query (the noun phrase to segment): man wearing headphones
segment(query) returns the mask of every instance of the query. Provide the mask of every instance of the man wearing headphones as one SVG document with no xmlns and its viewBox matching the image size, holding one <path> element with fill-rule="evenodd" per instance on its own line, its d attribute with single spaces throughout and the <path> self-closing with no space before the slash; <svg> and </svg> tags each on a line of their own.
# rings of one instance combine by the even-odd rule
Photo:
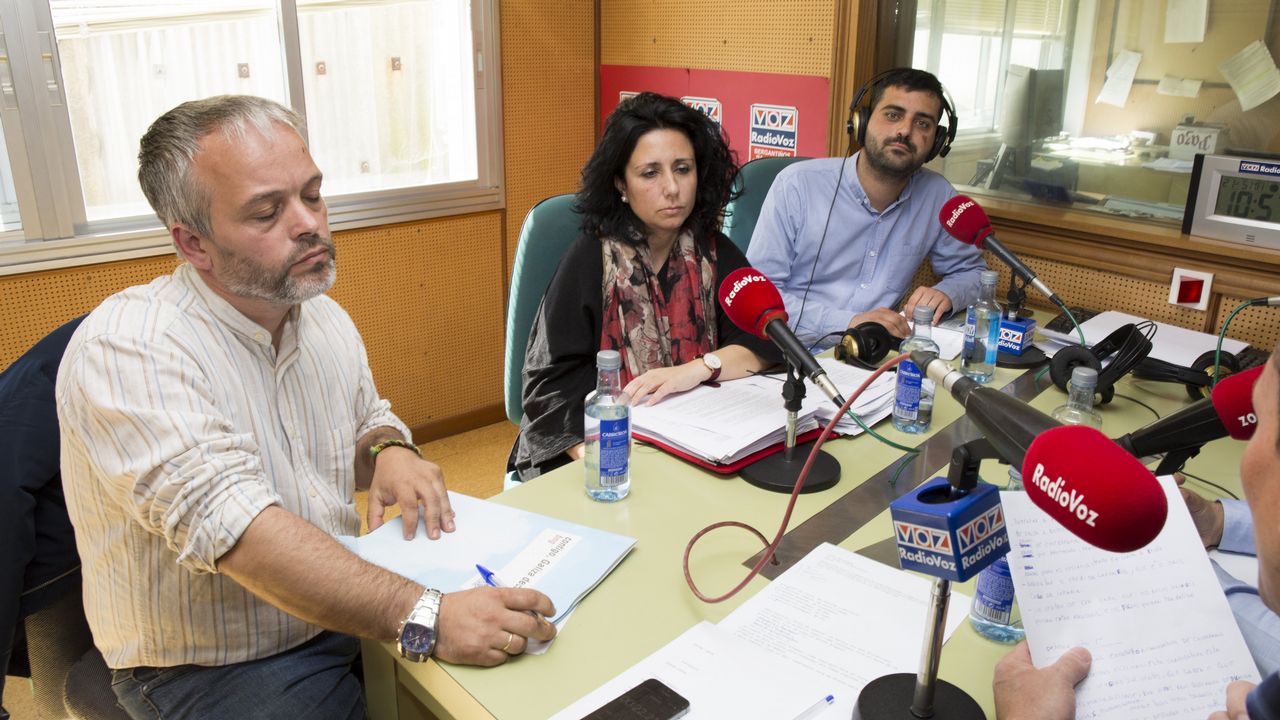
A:
<svg viewBox="0 0 1280 720">
<path fill-rule="evenodd" d="M 942 175 L 921 167 L 938 155 L 945 156 L 956 131 L 956 118 L 936 77 L 922 70 L 901 67 L 879 74 L 859 90 L 851 106 L 848 127 L 851 146 L 855 138 L 863 149 L 850 157 L 818 159 L 792 164 L 778 174 L 762 206 L 747 255 L 751 263 L 779 286 L 795 333 L 813 348 L 831 347 L 842 332 L 866 322 L 878 323 L 900 338 L 910 336 L 909 322 L 893 308 L 900 303 L 907 318 L 921 303 L 934 309 L 935 322 L 955 310 L 965 308 L 978 297 L 980 272 L 987 268 L 978 249 L 947 237 L 937 218 L 940 208 L 956 191 Z M 912 278 L 926 256 L 941 281 L 933 287 L 920 287 L 909 293 Z M 939 124 L 946 112 L 947 126 Z"/>
</svg>

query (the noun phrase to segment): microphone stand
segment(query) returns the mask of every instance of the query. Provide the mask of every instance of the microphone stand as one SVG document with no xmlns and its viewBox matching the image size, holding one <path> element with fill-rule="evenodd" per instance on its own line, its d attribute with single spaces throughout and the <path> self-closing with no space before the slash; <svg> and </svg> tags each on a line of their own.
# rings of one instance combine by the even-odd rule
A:
<svg viewBox="0 0 1280 720">
<path fill-rule="evenodd" d="M 962 689 L 937 677 L 945 631 L 945 622 L 951 594 L 951 581 L 943 576 L 934 578 L 917 674 L 899 673 L 882 676 L 868 683 L 860 693 L 852 716 L 853 720 L 901 720 L 909 717 L 942 720 L 987 720 L 979 704 Z M 999 457 L 993 445 L 985 438 L 979 438 L 954 448 L 948 472 L 948 489 L 945 485 L 935 491 L 937 503 L 961 499 L 978 485 L 978 467 L 982 459 Z M 909 716 L 901 710 L 909 702 Z"/>
<path fill-rule="evenodd" d="M 1026 368 L 1035 367 L 1047 362 L 1048 358 L 1042 350 L 1034 346 L 1028 346 L 1020 356 L 1000 350 L 997 357 L 997 363 L 998 367 L 1015 368 Z M 1025 288 L 1027 284 L 1016 273 L 1012 273 L 1010 285 L 1006 298 L 1007 302 L 1003 317 L 1012 320 L 1017 320 L 1023 317 L 1023 312 L 1026 296 Z"/>
<path fill-rule="evenodd" d="M 782 394 L 786 411 L 786 438 L 783 452 L 769 455 L 743 467 L 739 472 L 740 476 L 749 483 L 758 487 L 775 492 L 791 493 L 812 449 L 813 441 L 796 445 L 798 414 L 802 407 L 806 393 L 804 380 L 789 361 L 787 367 L 787 378 L 783 384 Z M 800 493 L 818 492 L 834 486 L 840 478 L 840 467 L 838 461 L 824 450 L 820 450 Z"/>
</svg>

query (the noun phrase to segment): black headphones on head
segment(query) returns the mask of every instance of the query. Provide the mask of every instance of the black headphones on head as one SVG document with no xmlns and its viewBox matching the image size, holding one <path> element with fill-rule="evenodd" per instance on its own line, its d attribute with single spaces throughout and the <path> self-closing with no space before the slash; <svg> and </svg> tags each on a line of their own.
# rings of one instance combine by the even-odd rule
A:
<svg viewBox="0 0 1280 720">
<path fill-rule="evenodd" d="M 863 105 L 864 96 L 869 100 L 875 88 L 900 72 L 903 68 L 896 68 L 876 74 L 858 90 L 851 104 L 846 129 L 851 141 L 856 140 L 859 146 L 865 146 L 866 133 L 873 108 Z M 925 161 L 930 161 L 939 156 L 944 157 L 948 154 L 958 129 L 957 117 L 948 93 L 944 87 L 940 99 L 943 113 L 946 118 L 946 125 L 940 124 L 936 127 L 933 144 Z"/>
<path fill-rule="evenodd" d="M 1103 405 L 1114 399 L 1114 384 L 1145 359 L 1151 349 L 1156 325 L 1148 320 L 1138 324 L 1131 323 L 1121 326 L 1091 348 L 1074 345 L 1060 349 L 1054 354 L 1050 366 L 1050 375 L 1055 385 L 1066 392 L 1073 369 L 1078 366 L 1090 367 L 1098 372 L 1097 392 Z M 1109 358 L 1111 362 L 1104 368 L 1102 363 Z"/>
</svg>

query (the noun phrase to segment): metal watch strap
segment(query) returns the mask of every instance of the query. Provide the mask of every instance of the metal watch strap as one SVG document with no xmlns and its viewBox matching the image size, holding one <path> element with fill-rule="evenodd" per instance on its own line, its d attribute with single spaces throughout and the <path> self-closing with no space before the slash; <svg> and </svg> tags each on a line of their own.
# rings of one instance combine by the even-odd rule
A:
<svg viewBox="0 0 1280 720">
<path fill-rule="evenodd" d="M 433 653 L 438 640 L 439 612 L 442 594 L 439 590 L 432 588 L 427 588 L 419 598 L 408 616 L 401 621 L 397 636 L 397 648 L 402 658 L 415 662 L 425 662 Z M 429 645 L 423 653 L 406 647 L 404 641 L 405 627 L 411 623 L 431 627 L 431 637 Z"/>
</svg>

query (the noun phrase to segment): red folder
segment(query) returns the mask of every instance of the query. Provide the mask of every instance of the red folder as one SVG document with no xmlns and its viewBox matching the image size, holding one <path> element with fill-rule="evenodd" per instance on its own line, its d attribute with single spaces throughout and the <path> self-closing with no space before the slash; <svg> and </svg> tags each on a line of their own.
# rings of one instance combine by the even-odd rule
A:
<svg viewBox="0 0 1280 720">
<path fill-rule="evenodd" d="M 633 432 L 634 439 L 654 446 L 676 457 L 718 474 L 734 474 L 744 467 L 758 460 L 784 450 L 785 442 L 779 442 L 743 457 L 738 460 L 728 464 L 713 463 L 705 459 L 698 457 L 637 432 Z M 796 441 L 797 445 L 816 439 L 823 429 L 819 427 L 798 435 Z M 831 438 L 839 435 L 833 432 Z"/>
</svg>

